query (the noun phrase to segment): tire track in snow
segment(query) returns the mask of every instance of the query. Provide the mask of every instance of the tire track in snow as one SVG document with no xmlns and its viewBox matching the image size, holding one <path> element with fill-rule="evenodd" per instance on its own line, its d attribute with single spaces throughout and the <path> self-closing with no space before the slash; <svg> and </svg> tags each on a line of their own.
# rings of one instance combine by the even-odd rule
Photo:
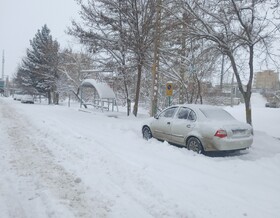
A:
<svg viewBox="0 0 280 218">
<path fill-rule="evenodd" d="M 108 212 L 108 208 L 104 205 L 98 199 L 87 196 L 87 190 L 80 178 L 77 178 L 74 174 L 67 171 L 62 167 L 54 157 L 52 153 L 47 147 L 48 140 L 47 138 L 43 139 L 39 142 L 36 141 L 37 136 L 29 122 L 18 114 L 14 109 L 7 104 L 4 105 L 0 102 L 2 104 L 0 109 L 3 118 L 7 120 L 7 124 L 6 131 L 12 146 L 9 149 L 11 154 L 10 159 L 11 170 L 15 172 L 19 180 L 18 182 L 25 181 L 30 181 L 30 187 L 34 187 L 34 189 L 27 200 L 32 201 L 38 198 L 42 201 L 45 206 L 46 217 L 61 217 L 62 213 L 69 213 L 67 217 L 107 217 Z M 25 213 L 31 215 L 32 211 L 25 211 Z M 55 202 L 52 202 L 54 197 L 51 196 L 55 196 Z M 23 212 L 21 217 L 26 217 Z M 59 208 L 63 211 L 57 210 Z M 19 204 L 17 207 L 21 207 Z M 58 202 L 59 206 L 56 205 Z"/>
<path fill-rule="evenodd" d="M 142 211 L 137 217 L 172 217 L 176 216 L 185 217 L 185 214 L 170 210 L 170 208 L 177 208 L 176 204 L 162 194 L 161 190 L 155 185 L 147 175 L 146 171 L 150 171 L 149 166 L 147 170 L 142 166 L 128 160 L 119 153 L 111 150 L 112 141 L 111 136 L 111 125 L 106 125 L 103 130 L 107 133 L 99 135 L 96 133 L 92 135 L 85 134 L 81 131 L 69 134 L 70 129 L 64 129 L 65 123 L 69 123 L 67 119 L 61 119 L 65 122 L 62 125 L 61 120 L 57 120 L 53 116 L 46 126 L 54 125 L 57 128 L 61 126 L 60 138 L 56 137 L 55 129 L 48 129 L 44 128 L 36 130 L 42 135 L 47 134 L 49 140 L 57 144 L 56 150 L 60 151 L 58 155 L 63 158 L 67 157 L 67 161 L 78 162 L 81 169 L 87 169 L 75 173 L 82 174 L 82 178 L 87 177 L 85 184 L 90 187 L 89 191 L 92 196 L 98 196 L 99 202 L 103 201 L 103 205 L 107 205 L 108 217 L 120 213 L 127 215 L 123 217 L 128 217 L 136 211 Z M 122 202 L 131 202 L 129 208 Z M 118 139 L 116 146 L 124 142 Z M 77 152 L 77 145 L 90 145 L 88 146 L 80 146 Z M 67 139 L 63 139 L 63 135 L 67 136 Z M 132 143 L 127 139 L 126 143 Z M 126 149 L 121 147 L 119 149 Z M 54 146 L 51 148 L 53 151 Z"/>
<path fill-rule="evenodd" d="M 110 131 L 111 125 L 107 126 L 108 134 L 108 138 L 103 136 L 94 135 L 94 137 L 86 137 L 81 133 L 81 137 L 78 144 L 91 144 L 92 149 L 88 150 L 88 146 L 81 152 L 82 146 L 77 153 L 75 149 L 77 141 L 74 135 L 70 135 L 66 141 L 71 143 L 71 144 L 65 144 L 65 140 L 56 137 L 55 129 L 48 129 L 35 125 L 35 130 L 28 128 L 20 133 L 26 136 L 26 131 L 32 133 L 36 131 L 36 134 L 46 138 L 39 142 L 36 141 L 39 137 L 32 138 L 32 135 L 22 137 L 28 142 L 34 140 L 29 146 L 34 148 L 28 150 L 39 150 L 37 152 L 48 156 L 52 163 L 45 163 L 51 166 L 53 165 L 61 167 L 59 163 L 54 161 L 62 158 L 61 153 L 63 158 L 67 158 L 65 163 L 72 162 L 79 162 L 79 167 L 86 169 L 86 174 L 96 175 L 84 182 L 90 189 L 83 188 L 92 195 L 86 199 L 93 208 L 92 217 L 133 217 L 137 210 L 137 217 L 186 217 L 186 214 L 180 212 L 180 210 L 176 210 L 177 205 L 161 192 L 161 191 L 147 175 L 149 174 L 151 169 L 128 160 L 120 153 L 113 151 L 109 146 L 112 142 L 110 135 Z M 39 167 L 44 169 L 40 177 L 31 175 L 37 181 L 33 182 L 41 193 L 35 192 L 31 198 L 32 200 L 38 198 L 43 198 L 44 202 L 48 202 L 48 190 L 53 190 L 59 194 L 60 190 L 56 187 L 58 182 L 47 177 L 49 167 L 46 169 Z M 60 194 L 57 198 L 61 200 L 61 204 L 65 204 L 69 207 L 71 195 L 64 196 Z M 60 125 L 60 121 L 56 122 L 55 117 L 53 117 L 54 120 L 50 121 L 56 128 Z M 63 167 L 61 173 L 59 169 L 50 170 L 57 172 L 56 178 L 63 174 L 64 170 Z M 27 122 L 25 118 L 17 117 L 21 127 L 23 122 Z M 77 203 L 73 200 L 75 207 L 71 210 L 82 211 L 85 209 L 77 209 Z M 91 217 L 86 215 L 82 216 L 75 213 L 75 217 Z M 75 180 L 76 176 L 70 173 L 72 177 L 71 181 Z M 47 188 L 46 183 L 55 187 Z M 30 163 L 26 168 L 32 168 L 32 163 Z M 29 155 L 33 158 L 37 155 Z M 106 180 L 105 184 L 99 184 Z M 73 138 L 72 143 L 69 137 Z M 41 160 L 34 160 L 35 163 Z M 37 172 L 38 168 L 33 170 Z M 58 153 L 59 157 L 55 158 Z M 49 122 L 47 126 L 51 126 Z M 126 143 L 130 143 L 129 139 Z M 68 183 L 64 181 L 60 183 Z M 125 205 L 129 202 L 129 206 Z M 76 171 L 76 174 L 81 174 Z M 67 175 L 62 177 L 68 177 Z M 54 152 L 53 154 L 50 149 Z"/>
<path fill-rule="evenodd" d="M 99 167 L 101 166 L 105 175 L 111 183 L 111 187 L 115 187 L 115 190 L 119 190 L 119 194 L 120 196 L 124 195 L 131 202 L 131 207 L 133 204 L 137 208 L 141 208 L 142 213 L 145 214 L 144 217 L 152 217 L 156 218 L 171 217 L 180 217 L 184 218 L 186 215 L 175 211 L 171 211 L 170 208 L 177 208 L 176 204 L 169 199 L 165 197 L 162 193 L 155 185 L 155 184 L 146 177 L 146 169 L 136 163 L 129 162 L 129 161 L 123 158 L 120 154 L 116 153 L 106 146 L 106 144 L 110 144 L 111 140 L 107 138 L 101 140 L 101 139 L 95 137 L 94 141 L 96 146 L 94 148 L 94 153 L 91 154 L 93 159 L 97 162 Z M 138 215 L 137 217 L 142 217 Z"/>
</svg>

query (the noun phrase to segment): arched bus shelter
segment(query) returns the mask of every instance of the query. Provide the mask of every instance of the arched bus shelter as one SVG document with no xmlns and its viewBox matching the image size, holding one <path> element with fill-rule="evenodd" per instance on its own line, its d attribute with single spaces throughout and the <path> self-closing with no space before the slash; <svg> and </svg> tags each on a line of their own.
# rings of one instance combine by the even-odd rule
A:
<svg viewBox="0 0 280 218">
<path fill-rule="evenodd" d="M 90 105 L 101 110 L 114 111 L 116 106 L 116 108 L 118 112 L 118 108 L 116 103 L 116 99 L 114 91 L 110 88 L 108 84 L 101 82 L 98 81 L 94 79 L 86 79 L 81 83 L 80 88 L 80 92 L 81 106 L 84 105 Z M 83 88 L 93 88 L 94 92 L 93 99 L 92 98 L 90 102 L 85 102 L 84 99 L 83 92 Z"/>
</svg>

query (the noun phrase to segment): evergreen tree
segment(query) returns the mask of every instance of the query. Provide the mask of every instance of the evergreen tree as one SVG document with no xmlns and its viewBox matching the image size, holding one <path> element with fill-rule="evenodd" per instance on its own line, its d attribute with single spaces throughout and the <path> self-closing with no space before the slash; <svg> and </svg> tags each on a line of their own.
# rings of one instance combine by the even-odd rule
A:
<svg viewBox="0 0 280 218">
<path fill-rule="evenodd" d="M 50 103 L 55 102 L 53 103 L 58 104 L 58 95 L 57 91 L 56 82 L 59 76 L 58 74 L 59 58 L 59 45 L 57 41 L 53 40 L 47 25 L 44 25 L 41 30 L 38 31 L 34 38 L 30 42 L 31 48 L 27 49 L 27 53 L 25 58 L 23 59 L 22 64 L 18 72 L 18 76 L 22 77 L 26 83 L 21 85 L 27 87 L 33 86 L 39 93 L 46 93 L 48 97 Z"/>
</svg>

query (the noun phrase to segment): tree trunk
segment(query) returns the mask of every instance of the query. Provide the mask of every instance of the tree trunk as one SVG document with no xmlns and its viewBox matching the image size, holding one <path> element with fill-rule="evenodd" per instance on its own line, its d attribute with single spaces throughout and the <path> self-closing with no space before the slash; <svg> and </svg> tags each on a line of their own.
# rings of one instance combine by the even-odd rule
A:
<svg viewBox="0 0 280 218">
<path fill-rule="evenodd" d="M 126 80 L 124 77 L 124 82 L 125 92 L 127 104 L 127 116 L 129 116 L 131 111 L 131 99 L 130 101 L 129 96 L 128 89 Z"/>
<path fill-rule="evenodd" d="M 48 100 L 48 104 L 51 104 L 52 103 L 51 98 L 51 91 L 49 89 L 47 92 Z"/>
<path fill-rule="evenodd" d="M 247 84 L 246 95 L 246 100 L 244 96 L 244 98 L 246 109 L 246 121 L 251 125 L 252 125 L 252 121 L 251 106 L 251 94 L 252 86 L 254 71 L 253 65 L 254 51 L 254 44 L 250 45 L 249 50 L 250 55 L 249 58 L 249 65 L 250 73 L 249 80 Z M 246 103 L 247 101 L 247 105 Z"/>
<path fill-rule="evenodd" d="M 57 105 L 59 104 L 59 93 L 55 92 L 53 94 L 53 103 Z"/>
<path fill-rule="evenodd" d="M 134 116 L 137 116 L 138 111 L 138 107 L 140 92 L 141 79 L 142 69 L 142 60 L 140 60 L 137 67 L 137 80 L 136 93 L 134 106 L 133 111 Z"/>
<path fill-rule="evenodd" d="M 200 104 L 203 104 L 203 100 L 201 92 L 201 83 L 197 75 L 196 74 L 197 85 L 198 89 L 197 98 L 198 100 L 199 98 Z"/>
<path fill-rule="evenodd" d="M 251 107 L 251 103 L 250 98 L 251 100 L 251 94 L 246 93 L 246 95 L 244 97 L 245 104 L 246 116 L 246 122 L 251 125 L 252 125 L 252 120 Z"/>
<path fill-rule="evenodd" d="M 253 53 L 251 53 L 253 51 L 250 51 L 250 58 L 249 64 L 250 70 L 250 77 L 249 81 L 247 85 L 247 89 L 245 92 L 240 77 L 235 61 L 235 60 L 232 54 L 230 53 L 227 54 L 230 59 L 233 70 L 238 84 L 239 90 L 241 93 L 244 99 L 245 103 L 246 118 L 246 122 L 251 125 L 252 125 L 251 106 L 251 101 L 250 103 L 251 95 L 252 76 L 253 72 L 253 65 L 252 67 L 253 61 Z"/>
<path fill-rule="evenodd" d="M 127 96 L 127 116 L 129 116 L 131 111 L 131 101 Z"/>
</svg>

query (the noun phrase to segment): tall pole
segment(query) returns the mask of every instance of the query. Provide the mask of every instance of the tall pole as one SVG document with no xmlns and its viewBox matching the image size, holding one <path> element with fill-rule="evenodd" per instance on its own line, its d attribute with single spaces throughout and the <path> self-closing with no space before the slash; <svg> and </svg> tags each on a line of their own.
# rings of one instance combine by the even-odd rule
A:
<svg viewBox="0 0 280 218">
<path fill-rule="evenodd" d="M 5 60 L 4 55 L 4 51 L 3 49 L 2 56 L 2 80 L 4 80 L 4 66 Z"/>
<path fill-rule="evenodd" d="M 156 3 L 157 4 L 156 7 L 156 34 L 154 46 L 154 55 L 152 69 L 152 94 L 151 112 L 151 116 L 154 116 L 157 112 L 158 95 L 159 85 L 159 71 L 158 73 L 159 65 L 159 49 L 160 45 L 161 17 L 161 8 L 162 0 L 157 0 Z"/>
<path fill-rule="evenodd" d="M 234 81 L 234 72 L 232 76 L 231 87 L 231 107 L 233 107 L 233 95 Z"/>
<path fill-rule="evenodd" d="M 221 70 L 220 85 L 220 90 L 222 93 L 223 87 L 223 83 L 224 69 L 224 53 L 222 56 L 222 63 Z"/>
<path fill-rule="evenodd" d="M 181 38 L 181 49 L 180 56 L 181 54 L 180 72 L 180 76 L 181 80 L 179 92 L 179 103 L 182 104 L 184 103 L 186 99 L 185 94 L 186 96 L 186 90 L 184 86 L 185 78 L 186 69 L 185 66 L 186 48 L 186 37 L 183 31 Z M 183 13 L 183 28 L 185 31 L 186 27 L 186 13 Z"/>
</svg>

